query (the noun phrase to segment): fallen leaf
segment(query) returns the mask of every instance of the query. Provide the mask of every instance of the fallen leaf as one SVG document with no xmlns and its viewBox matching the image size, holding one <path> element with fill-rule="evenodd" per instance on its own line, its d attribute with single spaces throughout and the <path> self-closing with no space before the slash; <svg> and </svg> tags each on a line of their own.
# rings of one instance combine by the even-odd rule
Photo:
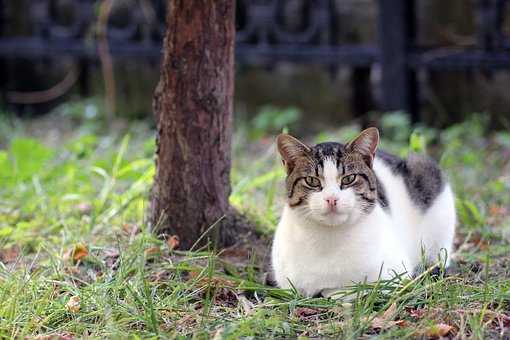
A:
<svg viewBox="0 0 510 340">
<path fill-rule="evenodd" d="M 66 251 L 63 256 L 64 261 L 68 261 L 73 260 L 71 261 L 76 262 L 88 255 L 88 251 L 87 247 L 83 244 L 76 244 L 71 248 Z"/>
<path fill-rule="evenodd" d="M 167 240 L 167 244 L 170 250 L 172 250 L 176 249 L 179 245 L 180 244 L 179 237 L 176 235 L 171 235 Z"/>
<path fill-rule="evenodd" d="M 377 317 L 372 320 L 371 327 L 376 330 L 385 330 L 391 328 L 395 326 L 399 326 L 404 327 L 406 324 L 405 320 L 398 320 L 394 321 L 390 320 L 384 320 L 378 317 Z"/>
<path fill-rule="evenodd" d="M 128 243 L 131 244 L 132 244 L 137 234 L 141 231 L 139 226 L 137 225 L 139 224 L 134 224 L 124 223 L 122 227 L 123 231 L 129 236 L 129 240 Z"/>
<path fill-rule="evenodd" d="M 67 266 L 65 267 L 64 268 L 64 272 L 71 275 L 76 275 L 80 274 L 80 269 L 78 267 L 74 266 Z"/>
<path fill-rule="evenodd" d="M 246 246 L 240 245 L 236 245 L 223 249 L 219 255 L 223 258 L 248 258 L 249 256 L 249 250 Z"/>
<path fill-rule="evenodd" d="M 504 315 L 500 317 L 500 319 L 502 322 L 505 328 L 506 327 L 510 327 L 510 315 Z"/>
<path fill-rule="evenodd" d="M 13 246 L 4 249 L 0 249 L 0 262 L 8 263 L 10 262 L 14 262 L 18 257 L 20 253 L 20 248 L 17 246 Z"/>
<path fill-rule="evenodd" d="M 169 277 L 169 272 L 165 270 L 160 270 L 150 275 L 150 281 L 153 282 L 160 282 L 167 281 Z"/>
<path fill-rule="evenodd" d="M 88 251 L 87 247 L 83 244 L 76 244 L 73 251 L 72 257 L 75 262 L 76 262 L 88 255 Z"/>
<path fill-rule="evenodd" d="M 66 304 L 65 306 L 67 311 L 73 313 L 78 313 L 80 310 L 80 297 L 78 296 L 72 296 Z"/>
<path fill-rule="evenodd" d="M 155 247 L 150 247 L 144 250 L 144 254 L 147 256 L 155 256 L 160 254 L 161 252 L 161 251 L 160 247 L 154 246 Z"/>
<path fill-rule="evenodd" d="M 223 335 L 224 329 L 225 328 L 221 327 L 220 328 L 216 330 L 214 335 L 212 339 L 215 340 L 219 340 L 223 339 Z"/>
<path fill-rule="evenodd" d="M 393 320 L 396 315 L 397 307 L 396 303 L 394 303 L 388 307 L 388 308 L 380 317 L 376 317 L 372 320 L 371 325 L 372 329 L 381 330 L 388 329 L 395 326 L 405 326 L 405 320 Z"/>
<path fill-rule="evenodd" d="M 438 323 L 438 324 L 432 326 L 426 329 L 425 334 L 428 337 L 443 337 L 445 336 L 453 330 L 453 327 L 447 324 L 442 323 Z"/>
<path fill-rule="evenodd" d="M 386 320 L 389 320 L 393 318 L 396 312 L 397 308 L 397 307 L 396 303 L 394 303 L 390 305 L 386 311 L 382 314 L 382 318 Z"/>
<path fill-rule="evenodd" d="M 238 299 L 241 303 L 244 313 L 244 315 L 250 315 L 253 313 L 254 305 L 252 302 L 247 299 L 244 295 L 240 295 L 238 298 Z"/>
<path fill-rule="evenodd" d="M 231 289 L 222 287 L 224 288 L 217 288 L 214 297 L 215 304 L 232 307 L 236 307 L 238 300 L 237 296 Z"/>
<path fill-rule="evenodd" d="M 107 257 L 118 257 L 120 255 L 119 250 L 118 250 L 114 248 L 106 248 L 104 251 L 104 255 Z"/>
<path fill-rule="evenodd" d="M 196 318 L 194 315 L 190 314 L 187 314 L 185 315 L 176 321 L 176 328 L 179 329 L 187 329 L 193 327 L 197 322 Z"/>
<path fill-rule="evenodd" d="M 299 307 L 294 310 L 294 314 L 300 319 L 304 321 L 308 320 L 311 317 L 316 315 L 320 313 L 321 312 L 317 309 L 304 307 Z"/>
<path fill-rule="evenodd" d="M 215 276 L 209 277 L 205 276 L 201 278 L 200 278 L 196 284 L 196 286 L 201 288 L 205 286 L 217 287 L 218 288 L 223 287 L 232 289 L 237 287 L 237 283 L 224 277 L 220 276 Z M 196 279 L 200 273 L 199 271 L 191 271 L 190 270 L 188 279 L 191 280 Z"/>
<path fill-rule="evenodd" d="M 119 264 L 119 258 L 120 254 L 118 250 L 114 248 L 108 248 L 104 250 L 104 255 L 105 263 L 107 267 L 113 269 L 117 269 L 117 268 Z"/>
<path fill-rule="evenodd" d="M 408 310 L 410 316 L 417 320 L 422 319 L 426 312 L 426 310 L 422 308 L 420 309 L 412 309 Z"/>
<path fill-rule="evenodd" d="M 476 233 L 472 235 L 471 242 L 472 246 L 480 248 L 479 249 L 479 250 L 484 251 L 488 249 L 489 247 L 489 243 L 484 239 L 480 233 Z"/>
</svg>

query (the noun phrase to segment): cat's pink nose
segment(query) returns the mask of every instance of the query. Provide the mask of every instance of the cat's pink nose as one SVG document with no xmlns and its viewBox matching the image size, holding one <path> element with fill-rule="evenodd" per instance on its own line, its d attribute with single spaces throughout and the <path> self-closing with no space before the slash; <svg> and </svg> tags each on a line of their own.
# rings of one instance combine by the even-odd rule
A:
<svg viewBox="0 0 510 340">
<path fill-rule="evenodd" d="M 327 203 L 329 208 L 333 210 L 334 208 L 335 210 L 338 200 L 339 199 L 333 196 L 328 196 L 330 197 L 325 198 L 325 200 Z"/>
</svg>

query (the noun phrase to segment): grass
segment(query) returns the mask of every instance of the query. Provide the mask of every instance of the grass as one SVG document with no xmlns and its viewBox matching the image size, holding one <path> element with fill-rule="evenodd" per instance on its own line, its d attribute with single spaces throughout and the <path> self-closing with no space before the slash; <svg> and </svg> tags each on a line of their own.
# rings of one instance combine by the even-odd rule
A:
<svg viewBox="0 0 510 340">
<path fill-rule="evenodd" d="M 143 123 L 107 125 L 96 114 L 94 103 L 81 102 L 63 107 L 51 116 L 33 121 L 0 121 L 0 228 L 0 338 L 27 337 L 195 338 L 341 337 L 350 338 L 377 336 L 382 338 L 449 336 L 483 338 L 510 337 L 510 282 L 509 278 L 510 198 L 510 134 L 503 132 L 489 134 L 482 114 L 442 131 L 422 127 L 412 128 L 404 115 L 395 112 L 382 118 L 384 148 L 403 155 L 411 150 L 430 153 L 439 160 L 449 175 L 457 195 L 459 223 L 452 274 L 438 278 L 427 272 L 412 280 L 403 278 L 357 285 L 345 290 L 350 299 L 305 298 L 292 290 L 277 289 L 263 284 L 265 249 L 233 248 L 215 253 L 206 249 L 189 252 L 175 251 L 173 242 L 157 239 L 146 230 L 147 199 L 153 175 L 153 132 Z M 251 131 L 248 124 L 238 124 L 234 138 L 231 203 L 255 220 L 259 234 L 269 237 L 274 230 L 283 201 L 283 172 L 273 146 L 273 135 L 283 128 L 266 119 L 258 118 L 256 132 Z M 353 136 L 358 129 L 354 125 L 312 136 L 309 141 L 344 140 Z M 289 124 L 287 110 L 281 124 Z"/>
</svg>

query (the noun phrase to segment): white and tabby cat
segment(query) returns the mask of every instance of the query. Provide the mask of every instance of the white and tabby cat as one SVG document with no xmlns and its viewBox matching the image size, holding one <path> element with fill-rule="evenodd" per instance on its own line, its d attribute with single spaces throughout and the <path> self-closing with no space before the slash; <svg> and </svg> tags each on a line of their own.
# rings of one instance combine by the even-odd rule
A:
<svg viewBox="0 0 510 340">
<path fill-rule="evenodd" d="M 286 184 L 287 192 L 287 202 L 274 238 L 272 253 L 272 262 L 275 279 L 279 287 L 288 288 L 292 285 L 305 296 L 328 295 L 343 287 L 366 280 L 374 281 L 380 278 L 390 278 L 395 272 L 412 274 L 422 263 L 424 253 L 428 263 L 435 263 L 441 255 L 447 266 L 452 249 L 456 218 L 453 192 L 436 163 L 428 158 L 412 154 L 404 160 L 383 151 L 376 151 L 379 140 L 379 134 L 377 128 L 369 128 L 348 144 L 322 143 L 310 148 L 290 135 L 282 134 L 277 139 L 278 148 L 287 172 Z"/>
</svg>

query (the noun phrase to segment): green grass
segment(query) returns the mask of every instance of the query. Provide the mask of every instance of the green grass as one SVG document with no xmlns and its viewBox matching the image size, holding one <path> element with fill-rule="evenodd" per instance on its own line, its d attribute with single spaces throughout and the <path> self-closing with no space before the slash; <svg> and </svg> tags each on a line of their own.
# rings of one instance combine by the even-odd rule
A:
<svg viewBox="0 0 510 340">
<path fill-rule="evenodd" d="M 484 338 L 510 336 L 510 255 L 510 133 L 489 134 L 483 115 L 441 131 L 423 127 L 412 128 L 403 114 L 395 113 L 382 118 L 383 147 L 402 155 L 411 151 L 430 153 L 439 160 L 449 175 L 458 197 L 459 224 L 453 273 L 438 279 L 426 273 L 412 280 L 402 278 L 354 286 L 344 292 L 349 299 L 304 298 L 294 291 L 277 289 L 263 285 L 263 256 L 267 249 L 238 248 L 216 253 L 203 249 L 192 252 L 175 251 L 170 244 L 151 235 L 146 228 L 147 200 L 154 172 L 153 157 L 154 145 L 152 132 L 145 123 L 106 124 L 90 113 L 93 102 L 64 107 L 51 116 L 31 121 L 0 122 L 0 260 L 0 337 L 53 336 L 132 338 L 147 337 L 176 338 L 185 337 L 234 339 L 240 337 L 338 337 L 353 338 L 377 335 L 381 338 L 432 336 L 448 330 L 448 336 Z M 274 136 L 283 126 L 268 123 L 265 112 L 253 133 L 247 124 L 238 124 L 234 138 L 231 202 L 255 221 L 260 234 L 269 238 L 274 230 L 283 202 L 283 173 L 273 145 Z M 356 125 L 312 136 L 308 141 L 345 140 L 356 134 Z M 292 116 L 284 110 L 281 124 L 290 124 Z"/>
</svg>

